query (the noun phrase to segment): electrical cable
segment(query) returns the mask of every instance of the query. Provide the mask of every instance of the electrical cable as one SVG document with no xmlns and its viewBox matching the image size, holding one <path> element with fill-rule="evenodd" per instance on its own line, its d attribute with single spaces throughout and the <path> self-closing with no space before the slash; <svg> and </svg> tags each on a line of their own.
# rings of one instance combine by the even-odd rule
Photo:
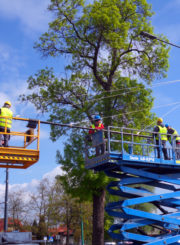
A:
<svg viewBox="0 0 180 245">
<path fill-rule="evenodd" d="M 165 117 L 173 111 L 177 109 L 179 106 L 180 108 L 180 105 L 177 105 L 177 106 L 173 108 L 162 116 L 163 119 Z"/>
<path fill-rule="evenodd" d="M 51 122 L 39 120 L 41 124 L 45 124 L 57 126 L 73 128 L 89 130 L 93 128 L 88 127 L 76 126 L 77 122 L 75 123 L 64 124 L 60 123 Z M 103 117 L 101 118 L 107 118 L 119 116 L 119 115 L 135 113 L 140 111 L 144 111 L 142 110 L 143 109 L 139 110 L 123 113 L 116 114 L 111 116 Z M 177 108 L 178 107 L 180 106 L 180 100 L 179 102 L 175 102 L 170 104 L 157 106 L 153 108 L 159 108 L 168 106 L 178 104 Z M 22 119 L 26 121 L 31 121 L 38 122 L 38 120 L 36 119 Z M 13 119 L 15 120 L 19 120 L 19 118 L 14 117 Z M 83 120 L 85 121 L 81 121 L 82 124 L 82 122 L 86 122 L 88 121 L 89 123 L 89 120 Z M 103 129 L 103 131 L 108 131 L 107 129 Z M 148 110 L 146 109 L 148 108 L 144 109 L 144 110 Z M 172 109 L 171 110 L 172 112 Z M 167 113 L 166 114 L 167 116 Z"/>
<path fill-rule="evenodd" d="M 130 92 L 125 92 L 123 91 L 123 93 L 110 96 L 102 97 L 103 98 L 90 99 L 86 99 L 86 101 L 88 101 L 99 100 L 113 97 L 118 96 L 124 94 L 124 95 L 138 90 L 140 90 L 142 89 L 137 86 L 134 87 L 126 88 L 123 89 L 128 90 L 135 88 L 137 88 L 137 90 L 129 91 Z M 153 87 L 158 87 L 165 84 L 168 84 L 176 82 L 180 82 L 180 80 L 176 80 L 172 81 L 166 82 L 162 83 L 164 84 L 160 83 L 150 86 L 150 88 Z M 115 90 L 112 92 L 116 91 L 124 90 L 122 89 L 118 89 L 120 90 Z"/>
<path fill-rule="evenodd" d="M 163 105 L 152 107 L 152 109 L 155 109 L 164 107 L 173 105 L 180 104 L 180 101 L 172 103 L 164 105 Z M 110 117 L 120 116 L 118 115 L 128 114 L 135 113 L 140 111 L 147 110 L 147 108 L 139 110 L 128 112 L 122 113 L 113 115 Z M 102 118 L 106 118 L 108 117 L 104 117 Z"/>
<path fill-rule="evenodd" d="M 98 98 L 86 99 L 86 101 L 98 101 L 109 98 L 116 97 L 121 95 L 125 95 L 129 93 L 141 90 L 142 89 L 137 86 L 134 87 L 127 88 L 123 88 L 126 90 L 129 90 L 134 88 L 136 89 L 131 91 L 125 92 L 123 92 L 119 94 L 107 96 Z M 176 80 L 172 81 L 165 82 L 162 84 L 163 83 L 158 83 L 154 85 L 150 86 L 150 88 L 157 87 L 158 87 L 165 84 L 168 85 L 166 84 L 171 84 L 175 82 L 180 82 L 180 80 Z M 76 105 L 82 105 L 79 103 L 75 103 L 77 104 L 73 104 Z M 122 90 L 124 89 L 118 89 L 120 90 L 115 90 L 113 91 L 118 91 Z"/>
<path fill-rule="evenodd" d="M 108 118 L 112 118 L 120 115 L 127 114 L 138 113 L 136 112 L 147 110 L 147 108 L 143 109 L 134 111 L 127 112 L 115 114 L 110 116 L 102 117 L 102 119 Z M 161 105 L 153 107 L 151 108 L 154 109 L 170 106 L 175 105 L 176 105 L 180 106 L 180 101 L 175 102 L 164 105 Z M 71 123 L 71 125 L 75 125 L 86 122 L 89 122 L 89 120 L 82 120 L 84 121 L 75 122 Z"/>
<path fill-rule="evenodd" d="M 171 80 L 173 81 L 160 82 L 153 85 L 146 85 L 150 87 L 148 88 L 158 87 L 164 85 L 172 84 L 173 83 L 180 82 L 180 80 Z M 133 87 L 125 88 L 115 89 L 117 90 L 106 91 L 102 91 L 101 94 L 105 93 L 109 93 L 116 92 L 124 90 L 128 90 L 136 88 L 138 88 L 138 90 L 140 89 L 139 86 L 135 86 Z M 87 92 L 86 94 L 78 94 L 76 95 L 80 97 L 87 96 Z M 96 100 L 95 98 L 91 98 L 89 99 L 85 99 L 89 101 L 90 100 Z M 117 94 L 120 95 L 122 94 Z M 124 91 L 123 93 L 125 93 Z"/>
<path fill-rule="evenodd" d="M 173 81 L 160 82 L 149 87 L 157 87 L 163 85 L 171 84 L 173 83 L 180 82 L 180 80 L 171 80 Z M 106 118 L 111 118 L 121 115 L 125 114 L 129 114 L 137 112 L 144 110 L 143 109 L 139 110 L 130 112 L 126 112 L 113 115 L 112 116 L 102 117 L 103 119 Z M 116 90 L 106 91 L 101 92 L 103 93 L 105 93 L 109 92 L 107 93 L 119 91 L 126 89 L 124 90 L 129 90 L 133 88 L 138 88 L 138 90 L 142 89 L 137 86 L 134 87 L 124 88 L 123 88 Z M 110 96 L 108 96 L 96 99 L 88 99 L 91 100 L 101 100 L 103 99 L 112 97 L 117 96 L 124 94 L 124 95 L 133 91 L 129 91 L 127 92 L 123 92 L 123 93 Z M 153 109 L 155 109 L 168 106 L 175 105 L 180 103 L 180 100 L 179 102 L 175 102 L 170 104 L 157 106 L 152 108 Z M 73 126 L 71 125 L 76 125 L 81 123 L 84 122 L 89 122 L 89 120 L 82 120 L 84 121 L 74 122 L 69 124 L 69 127 Z M 83 96 L 84 95 L 82 94 L 79 96 Z M 87 94 L 84 94 L 85 95 L 87 96 Z M 179 107 L 179 106 L 180 105 L 176 106 Z M 68 125 L 66 124 L 65 124 L 66 126 Z M 148 108 L 144 109 L 145 110 Z M 173 109 L 174 110 L 177 108 Z M 86 100 L 88 100 L 87 98 Z M 166 114 L 168 114 L 167 112 Z"/>
<path fill-rule="evenodd" d="M 176 110 L 179 106 L 180 108 L 180 104 L 178 104 L 178 105 L 174 107 L 166 113 L 161 116 L 163 119 L 165 117 L 173 111 Z M 148 125 L 143 129 L 140 130 L 146 130 L 147 128 L 156 124 L 156 122 L 154 122 Z"/>
</svg>

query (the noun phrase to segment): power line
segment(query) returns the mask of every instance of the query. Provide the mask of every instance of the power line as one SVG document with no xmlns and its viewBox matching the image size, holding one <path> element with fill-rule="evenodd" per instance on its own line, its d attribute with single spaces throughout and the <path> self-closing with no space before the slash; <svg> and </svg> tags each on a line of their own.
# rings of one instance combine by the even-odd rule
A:
<svg viewBox="0 0 180 245">
<path fill-rule="evenodd" d="M 125 112 L 116 114 L 110 116 L 102 117 L 102 119 L 111 118 L 126 114 L 126 115 L 129 114 L 137 113 L 138 112 L 147 110 L 149 108 L 147 108 L 143 109 L 134 111 Z M 169 106 L 176 105 L 180 106 L 180 101 L 176 101 L 178 102 L 168 103 L 170 104 L 161 105 L 153 107 L 152 108 L 152 109 L 156 109 L 165 107 Z M 82 120 L 84 121 L 74 122 L 73 122 L 69 124 L 65 124 L 63 125 L 68 125 L 68 127 L 75 127 L 73 126 L 81 123 L 89 122 L 89 120 Z M 79 128 L 78 125 L 77 127 Z"/>
<path fill-rule="evenodd" d="M 165 117 L 173 111 L 176 110 L 179 106 L 180 108 L 180 104 L 178 104 L 178 105 L 174 107 L 164 114 L 163 113 L 162 118 L 164 118 Z M 155 124 L 155 122 L 152 122 L 152 123 L 148 125 L 143 129 L 141 130 L 145 130 L 149 127 Z"/>
<path fill-rule="evenodd" d="M 86 100 L 91 101 L 96 100 L 96 101 L 108 98 L 115 97 L 121 95 L 126 95 L 126 94 L 140 90 L 142 89 L 137 86 L 136 87 L 126 88 L 124 88 L 130 90 L 132 88 L 137 88 L 137 89 L 126 92 L 121 93 L 119 94 L 108 96 L 95 99 L 88 99 Z M 163 85 L 159 83 L 160 84 L 153 85 L 155 86 L 152 85 L 151 87 L 157 87 Z M 173 82 L 164 82 L 163 86 L 165 84 L 169 84 Z M 177 81 L 180 82 L 180 80 L 176 80 L 177 83 Z"/>
<path fill-rule="evenodd" d="M 115 92 L 123 90 L 129 90 L 134 88 L 136 90 L 133 90 L 126 92 L 123 91 L 122 93 L 114 95 L 106 96 L 98 98 L 94 98 L 88 99 L 87 97 L 86 101 L 99 101 L 105 99 L 116 97 L 121 95 L 125 95 L 129 93 L 137 91 L 143 89 L 138 87 L 139 86 L 133 86 L 135 87 L 123 88 L 117 90 L 113 90 L 109 91 L 109 94 L 111 92 Z M 149 86 L 150 88 L 157 87 L 164 85 L 171 84 L 176 82 L 180 82 L 180 80 L 172 80 L 174 81 L 161 82 L 151 86 Z M 80 105 L 80 103 L 76 103 L 75 105 Z M 102 93 L 107 92 L 108 92 L 108 91 L 105 91 Z"/>
<path fill-rule="evenodd" d="M 180 108 L 180 104 L 177 105 L 177 106 L 173 108 L 162 116 L 164 118 L 165 117 L 173 111 L 177 109 L 179 106 Z"/>
<path fill-rule="evenodd" d="M 42 124 L 46 124 L 56 126 L 66 127 L 70 128 L 74 128 L 88 130 L 93 129 L 89 127 L 85 127 L 74 125 L 76 124 L 89 121 L 90 120 L 86 120 L 76 123 L 78 122 L 74 123 L 71 123 L 67 124 L 57 123 L 45 121 L 40 120 L 40 122 Z M 110 116 L 104 117 L 102 117 L 103 119 L 108 118 L 112 118 L 120 115 L 127 114 L 138 113 L 136 112 L 147 110 L 147 108 L 145 109 L 137 110 L 135 111 L 127 112 L 116 114 Z M 163 105 L 162 105 L 154 107 L 155 108 L 153 109 L 158 108 L 174 105 L 177 105 L 178 108 L 180 105 L 180 101 L 172 103 L 169 104 Z M 31 121 L 38 122 L 39 120 L 33 119 L 26 119 L 26 121 Z M 19 118 L 15 118 L 15 117 L 12 119 L 19 120 Z M 107 131 L 107 129 L 102 129 L 105 131 Z"/>
<path fill-rule="evenodd" d="M 153 87 L 157 87 L 162 85 L 176 83 L 176 82 L 180 82 L 180 80 L 171 80 L 173 81 L 160 82 L 153 85 L 146 85 L 150 87 L 150 88 Z M 123 87 L 122 88 L 108 91 L 102 91 L 101 94 L 105 93 L 109 93 L 116 92 L 124 90 L 129 90 L 135 88 L 139 88 L 139 86 L 133 86 L 135 87 L 131 87 L 127 88 Z M 86 94 L 76 94 L 81 97 L 86 96 L 87 96 L 87 92 Z M 90 100 L 92 99 L 88 99 L 86 100 Z M 141 85 L 140 83 L 139 85 Z"/>
<path fill-rule="evenodd" d="M 147 108 L 143 109 L 134 111 L 128 112 L 117 114 L 111 116 L 109 117 L 113 117 L 125 114 L 130 114 L 138 112 L 147 110 Z M 154 109 L 165 107 L 174 105 L 179 104 L 180 106 L 180 101 L 172 103 L 169 104 L 163 105 L 162 105 L 154 107 L 151 108 Z M 102 117 L 105 118 L 109 118 L 107 117 Z"/>
</svg>

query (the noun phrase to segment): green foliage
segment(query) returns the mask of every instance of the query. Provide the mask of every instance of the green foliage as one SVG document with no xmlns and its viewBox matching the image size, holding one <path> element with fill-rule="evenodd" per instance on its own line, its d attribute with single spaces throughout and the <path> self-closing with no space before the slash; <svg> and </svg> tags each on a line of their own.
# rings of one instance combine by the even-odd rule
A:
<svg viewBox="0 0 180 245">
<path fill-rule="evenodd" d="M 38 230 L 37 233 L 37 239 L 41 239 L 41 240 L 45 237 L 43 236 L 47 236 L 48 232 L 47 234 L 47 229 L 45 221 L 45 218 L 42 214 L 39 218 Z"/>
<path fill-rule="evenodd" d="M 50 23 L 48 32 L 42 35 L 39 41 L 35 46 L 44 56 L 58 56 L 64 54 L 71 56 L 71 61 L 66 65 L 67 76 L 59 78 L 54 75 L 53 69 L 48 68 L 41 70 L 33 76 L 28 79 L 29 89 L 33 91 L 29 96 L 22 96 L 22 100 L 27 100 L 32 102 L 38 110 L 50 113 L 50 121 L 57 122 L 68 123 L 74 121 L 81 121 L 87 118 L 92 122 L 92 114 L 98 112 L 107 117 L 115 114 L 119 114 L 113 123 L 119 126 L 126 126 L 130 127 L 135 126 L 139 128 L 150 123 L 153 117 L 150 112 L 153 102 L 150 90 L 146 88 L 144 83 L 135 81 L 134 76 L 144 79 L 144 81 L 151 82 L 155 77 L 164 76 L 168 66 L 168 50 L 164 44 L 156 40 L 148 40 L 141 37 L 139 33 L 143 30 L 153 34 L 153 29 L 150 23 L 150 18 L 152 15 L 151 6 L 147 4 L 145 0 L 134 1 L 104 0 L 98 1 L 88 4 L 84 1 L 75 1 L 52 0 L 49 9 L 55 15 L 55 19 Z M 65 129 L 61 128 L 53 127 L 51 136 L 54 141 L 60 136 L 65 134 Z M 104 123 L 107 125 L 112 124 L 111 120 L 107 118 Z"/>
<path fill-rule="evenodd" d="M 73 231 L 74 240 L 79 243 L 81 235 L 81 217 L 84 224 L 84 235 L 85 241 L 91 241 L 92 231 L 92 202 L 80 202 L 79 198 L 74 198 L 65 192 L 61 182 L 59 179 L 53 183 L 47 182 L 47 178 L 42 180 L 37 187 L 36 195 L 31 195 L 30 206 L 31 210 L 34 213 L 35 217 L 39 216 L 39 223 L 34 219 L 33 223 L 32 225 L 24 223 L 22 229 L 25 230 L 31 230 L 35 237 L 41 239 L 45 236 L 54 234 L 55 230 L 52 228 L 62 226 L 67 228 L 67 236 L 70 235 L 70 231 Z"/>
<path fill-rule="evenodd" d="M 101 0 L 88 4 L 84 1 L 72 1 L 56 0 L 51 2 L 49 9 L 56 16 L 55 20 L 50 23 L 48 32 L 42 35 L 39 42 L 34 46 L 45 56 L 58 56 L 64 54 L 71 55 L 72 59 L 72 64 L 68 66 L 72 70 L 76 70 L 87 68 L 92 70 L 95 77 L 104 89 L 110 88 L 113 76 L 119 71 L 123 74 L 124 71 L 131 75 L 137 75 L 149 82 L 155 78 L 162 75 L 164 76 L 168 66 L 167 57 L 168 59 L 168 49 L 166 49 L 166 45 L 156 40 L 148 40 L 141 37 L 139 33 L 143 30 L 153 34 L 153 28 L 151 25 L 150 18 L 153 14 L 151 7 L 145 0 L 120 0 Z"/>
<path fill-rule="evenodd" d="M 84 154 L 85 148 L 85 144 L 83 140 L 83 134 L 75 134 L 71 135 L 71 139 L 69 139 L 68 143 L 65 143 L 65 148 L 63 157 L 58 151 L 57 156 L 57 161 L 61 164 L 62 168 L 66 173 L 58 178 L 62 181 L 66 191 L 74 197 L 79 197 L 81 201 L 92 200 L 92 195 L 97 193 L 101 188 L 105 188 L 109 180 L 107 176 L 102 172 L 97 172 L 96 174 L 89 170 L 85 169 Z"/>
<path fill-rule="evenodd" d="M 33 235 L 37 235 L 38 231 L 38 225 L 36 220 L 34 220 L 31 228 L 32 234 Z"/>
<path fill-rule="evenodd" d="M 98 0 L 89 2 L 84 0 L 52 0 L 49 8 L 50 12 L 54 14 L 55 18 L 49 25 L 49 30 L 41 36 L 35 47 L 45 57 L 56 57 L 64 55 L 68 58 L 68 62 L 65 68 L 66 73 L 66 77 L 60 77 L 56 75 L 52 68 L 46 68 L 39 71 L 28 79 L 28 87 L 32 93 L 27 96 L 21 96 L 22 101 L 31 101 L 39 111 L 48 112 L 50 121 L 54 122 L 63 123 L 80 122 L 81 126 L 85 126 L 85 121 L 92 121 L 92 115 L 99 113 L 104 119 L 104 123 L 106 127 L 109 125 L 131 127 L 140 129 L 152 124 L 155 115 L 150 112 L 153 105 L 153 99 L 151 95 L 151 90 L 147 88 L 147 84 L 149 84 L 156 78 L 164 77 L 168 68 L 168 56 L 169 48 L 163 43 L 156 40 L 150 40 L 140 36 L 140 32 L 144 31 L 154 34 L 150 19 L 153 14 L 151 7 L 145 0 Z M 65 175 L 60 177 L 63 182 L 66 191 L 74 196 L 78 196 L 82 200 L 89 200 L 106 186 L 108 179 L 104 173 L 95 173 L 88 171 L 84 168 L 84 141 L 83 143 L 84 132 L 72 130 L 67 133 L 69 140 L 65 145 L 64 156 L 57 152 L 57 160 L 65 171 Z M 67 132 L 68 128 L 60 128 L 53 125 L 51 132 L 51 139 L 56 140 Z"/>
</svg>

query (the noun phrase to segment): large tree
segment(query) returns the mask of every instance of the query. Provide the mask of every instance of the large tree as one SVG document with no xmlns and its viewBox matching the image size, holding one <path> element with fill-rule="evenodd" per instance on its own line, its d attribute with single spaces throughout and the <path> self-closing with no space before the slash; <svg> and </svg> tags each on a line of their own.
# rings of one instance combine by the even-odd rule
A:
<svg viewBox="0 0 180 245">
<path fill-rule="evenodd" d="M 148 40 L 140 35 L 141 30 L 153 34 L 153 28 L 150 21 L 152 15 L 151 6 L 144 0 L 99 0 L 95 1 L 75 0 L 52 0 L 49 9 L 54 15 L 54 19 L 49 25 L 49 30 L 40 37 L 39 42 L 35 44 L 35 48 L 45 57 L 58 57 L 64 55 L 67 57 L 66 76 L 60 77 L 54 73 L 53 69 L 46 68 L 37 72 L 35 76 L 31 76 L 28 81 L 29 88 L 33 92 L 29 95 L 21 98 L 30 101 L 35 105 L 38 110 L 49 113 L 49 120 L 53 122 L 67 123 L 87 120 L 92 121 L 92 115 L 99 112 L 104 118 L 104 126 L 113 125 L 143 128 L 154 120 L 150 110 L 154 102 L 151 96 L 151 91 L 146 88 L 146 83 L 150 84 L 155 78 L 159 78 L 164 76 L 168 68 L 168 50 L 165 45 L 157 40 Z M 93 237 L 92 241 L 93 245 L 102 245 L 104 242 L 104 232 L 103 223 L 104 213 L 105 187 L 107 179 L 103 173 L 94 175 L 86 170 L 81 177 L 81 181 L 88 176 L 93 183 L 92 188 L 88 195 L 92 194 L 93 198 L 93 215 L 94 219 L 93 228 Z M 67 128 L 52 127 L 51 136 L 54 141 L 66 133 Z M 73 182 L 73 174 L 78 175 L 78 165 L 75 161 L 67 170 L 67 178 L 71 178 L 70 182 Z M 84 168 L 80 163 L 80 173 Z"/>
</svg>

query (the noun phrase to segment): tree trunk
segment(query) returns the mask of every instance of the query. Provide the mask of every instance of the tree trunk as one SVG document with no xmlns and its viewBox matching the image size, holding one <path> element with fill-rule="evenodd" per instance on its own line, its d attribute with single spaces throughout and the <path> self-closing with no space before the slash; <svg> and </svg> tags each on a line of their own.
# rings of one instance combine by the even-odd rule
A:
<svg viewBox="0 0 180 245">
<path fill-rule="evenodd" d="M 99 191 L 99 195 L 94 194 L 93 197 L 93 230 L 92 241 L 92 245 L 104 245 L 104 214 L 105 196 L 105 189 L 103 189 Z"/>
<path fill-rule="evenodd" d="M 66 245 L 69 245 L 69 226 L 67 226 L 67 232 L 66 241 Z"/>
</svg>

